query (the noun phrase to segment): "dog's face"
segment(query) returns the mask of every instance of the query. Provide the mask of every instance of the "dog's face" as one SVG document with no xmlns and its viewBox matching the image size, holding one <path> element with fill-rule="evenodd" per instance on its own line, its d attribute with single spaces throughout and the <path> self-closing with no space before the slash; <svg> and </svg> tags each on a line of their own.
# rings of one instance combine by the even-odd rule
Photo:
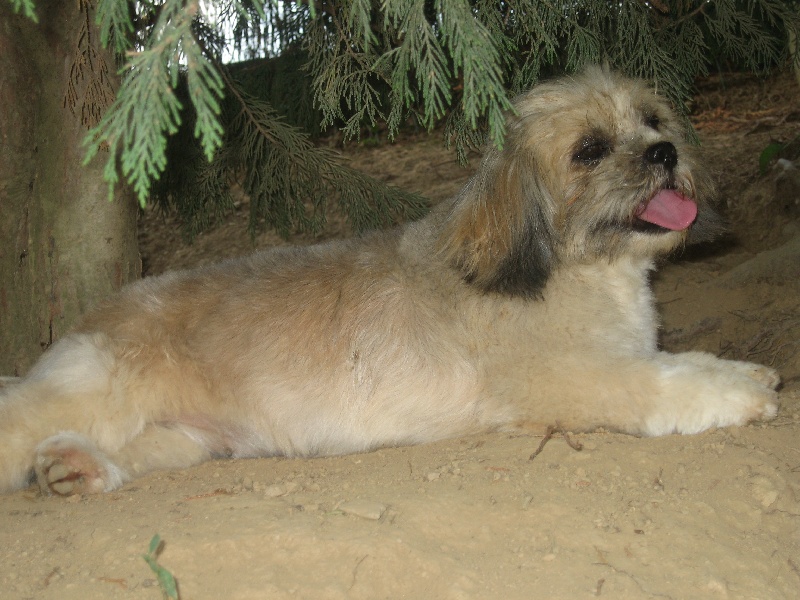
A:
<svg viewBox="0 0 800 600">
<path fill-rule="evenodd" d="M 516 114 L 509 117 L 505 149 L 488 151 L 477 174 L 456 202 L 448 223 L 445 247 L 465 278 L 487 291 L 533 296 L 540 292 L 553 268 L 571 263 L 612 260 L 625 254 L 647 258 L 676 249 L 689 238 L 705 238 L 716 232 L 720 222 L 709 206 L 714 191 L 709 177 L 697 163 L 696 150 L 687 142 L 684 128 L 667 103 L 645 84 L 594 68 L 579 76 L 542 84 L 515 101 Z"/>
<path fill-rule="evenodd" d="M 596 258 L 627 253 L 648 256 L 671 250 L 684 242 L 702 204 L 706 204 L 711 191 L 708 179 L 697 163 L 695 149 L 686 142 L 686 133 L 669 106 L 641 81 L 627 79 L 595 69 L 576 79 L 565 79 L 538 87 L 517 101 L 518 118 L 513 122 L 516 137 L 525 141 L 549 206 L 553 226 L 559 233 L 562 259 Z"/>
</svg>

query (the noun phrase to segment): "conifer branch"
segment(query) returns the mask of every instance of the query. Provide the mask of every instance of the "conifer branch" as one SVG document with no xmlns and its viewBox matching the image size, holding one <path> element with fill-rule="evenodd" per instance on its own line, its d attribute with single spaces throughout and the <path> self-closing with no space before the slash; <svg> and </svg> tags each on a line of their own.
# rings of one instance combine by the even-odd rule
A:
<svg viewBox="0 0 800 600">
<path fill-rule="evenodd" d="M 229 128 L 229 146 L 242 148 L 246 153 L 238 162 L 244 168 L 243 187 L 251 202 L 251 227 L 262 220 L 285 236 L 294 229 L 316 233 L 324 226 L 329 204 L 334 198 L 356 231 L 382 227 L 411 218 L 419 218 L 427 209 L 427 202 L 421 197 L 383 184 L 342 164 L 338 154 L 313 144 L 306 134 L 287 124 L 266 104 L 244 93 L 225 75 L 231 95 L 238 101 L 239 106 Z"/>
<path fill-rule="evenodd" d="M 549 0 L 395 0 L 378 3 L 373 0 L 337 0 L 294 2 L 275 0 L 207 0 L 219 21 L 201 13 L 199 0 L 160 0 L 132 3 L 128 0 L 94 0 L 101 40 L 127 57 L 123 82 L 115 102 L 87 137 L 87 161 L 102 148 L 109 151 L 104 173 L 112 188 L 121 176 L 131 184 L 143 204 L 152 188 L 189 216 L 196 210 L 200 222 L 214 212 L 215 194 L 228 206 L 227 190 L 234 173 L 249 173 L 254 202 L 253 217 L 283 230 L 290 225 L 315 229 L 323 219 L 325 206 L 336 198 L 355 224 L 368 222 L 361 210 L 385 215 L 402 213 L 400 199 L 359 177 L 302 137 L 267 103 L 268 94 L 256 88 L 227 100 L 222 91 L 239 89 L 220 76 L 219 55 L 224 35 L 233 31 L 235 45 L 277 60 L 287 57 L 304 62 L 308 78 L 296 90 L 316 107 L 303 115 L 315 114 L 323 127 L 339 126 L 347 139 L 360 137 L 363 128 L 385 122 L 391 139 L 411 116 L 428 131 L 444 122 L 446 138 L 461 160 L 486 137 L 500 147 L 510 95 L 529 88 L 543 75 L 577 71 L 588 63 L 604 61 L 625 73 L 650 79 L 683 112 L 695 79 L 715 61 L 758 72 L 800 56 L 788 46 L 800 30 L 798 3 L 781 0 L 686 0 L 682 2 L 582 0 L 566 3 Z M 9 0 L 14 9 L 35 19 L 34 0 Z M 198 208 L 176 196 L 195 194 Z M 343 186 L 353 184 L 358 191 L 350 196 Z M 74 91 L 68 90 L 68 102 L 76 101 Z M 167 182 L 178 186 L 167 192 Z"/>
<path fill-rule="evenodd" d="M 10 0 L 14 12 L 18 13 L 22 12 L 27 18 L 31 19 L 34 23 L 38 23 L 38 17 L 36 13 L 34 0 Z"/>
<path fill-rule="evenodd" d="M 195 134 L 201 141 L 206 156 L 210 160 L 222 141 L 222 128 L 218 119 L 222 89 L 221 79 L 194 39 L 191 25 L 200 7 L 197 0 L 185 4 L 180 0 L 166 0 L 162 6 L 147 46 L 142 51 L 129 51 L 125 74 L 117 98 L 98 125 L 91 129 L 84 142 L 87 147 L 86 164 L 96 155 L 100 147 L 108 147 L 109 153 L 104 172 L 109 183 L 109 198 L 113 197 L 114 186 L 118 180 L 117 161 L 121 173 L 132 186 L 142 206 L 146 204 L 152 183 L 160 177 L 166 165 L 167 137 L 176 133 L 181 122 L 180 113 L 183 106 L 174 93 L 181 67 L 180 60 L 185 59 L 191 101 L 197 114 Z"/>
<path fill-rule="evenodd" d="M 130 8 L 127 3 L 114 0 L 98 0 L 96 7 L 96 23 L 99 29 L 102 43 L 104 47 L 112 46 L 115 52 L 122 54 L 131 47 L 131 36 L 134 32 L 134 26 L 130 14 Z"/>
</svg>

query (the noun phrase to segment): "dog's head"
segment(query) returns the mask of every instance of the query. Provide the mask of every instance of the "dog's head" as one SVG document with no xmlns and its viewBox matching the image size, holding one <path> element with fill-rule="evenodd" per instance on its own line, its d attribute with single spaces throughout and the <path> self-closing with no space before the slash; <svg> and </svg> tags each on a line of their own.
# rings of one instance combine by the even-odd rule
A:
<svg viewBox="0 0 800 600">
<path fill-rule="evenodd" d="M 720 221 L 710 206 L 714 191 L 710 178 L 697 163 L 696 150 L 686 141 L 686 131 L 667 103 L 642 81 L 630 79 L 593 67 L 580 75 L 541 84 L 515 101 L 515 114 L 508 116 L 508 131 L 503 150 L 489 149 L 478 171 L 451 206 L 439 245 L 466 280 L 486 291 L 534 297 L 540 293 L 553 269 L 563 265 L 615 259 L 627 255 L 649 258 L 672 250 L 688 241 L 710 238 L 720 229 Z"/>
</svg>

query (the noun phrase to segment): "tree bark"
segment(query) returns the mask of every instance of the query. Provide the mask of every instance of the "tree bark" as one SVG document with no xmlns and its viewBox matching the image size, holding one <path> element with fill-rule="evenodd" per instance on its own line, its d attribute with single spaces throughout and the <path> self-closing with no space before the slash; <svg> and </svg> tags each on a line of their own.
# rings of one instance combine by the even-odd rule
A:
<svg viewBox="0 0 800 600">
<path fill-rule="evenodd" d="M 136 205 L 130 190 L 118 188 L 111 203 L 101 173 L 107 154 L 102 153 L 85 168 L 82 164 L 87 124 L 103 107 L 97 105 L 98 89 L 117 84 L 114 57 L 100 47 L 92 16 L 84 4 L 59 0 L 38 0 L 36 4 L 39 24 L 11 11 L 9 2 L 0 0 L 0 375 L 22 375 L 48 346 L 66 333 L 82 312 L 98 300 L 140 275 L 141 267 L 136 241 Z M 109 67 L 104 85 L 97 70 L 104 64 Z"/>
</svg>

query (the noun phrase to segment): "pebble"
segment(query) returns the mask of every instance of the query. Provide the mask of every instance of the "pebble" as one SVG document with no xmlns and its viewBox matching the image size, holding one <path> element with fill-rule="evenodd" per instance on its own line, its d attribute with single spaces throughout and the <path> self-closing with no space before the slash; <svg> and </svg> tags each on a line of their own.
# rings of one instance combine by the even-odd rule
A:
<svg viewBox="0 0 800 600">
<path fill-rule="evenodd" d="M 705 588 L 710 591 L 715 593 L 720 594 L 726 597 L 727 595 L 728 588 L 727 584 L 723 581 L 713 577 L 711 577 Z"/>
<path fill-rule="evenodd" d="M 773 504 L 778 499 L 779 491 L 771 480 L 762 476 L 752 478 L 752 485 L 753 483 L 752 493 L 753 497 L 760 503 L 762 507 L 767 508 Z"/>
<path fill-rule="evenodd" d="M 386 510 L 386 506 L 377 502 L 365 500 L 353 500 L 344 502 L 338 505 L 338 509 L 345 513 L 371 520 L 379 520 L 383 515 Z"/>
<path fill-rule="evenodd" d="M 279 484 L 273 484 L 268 486 L 264 490 L 264 494 L 266 497 L 273 498 L 284 496 L 288 493 L 286 486 Z"/>
</svg>

